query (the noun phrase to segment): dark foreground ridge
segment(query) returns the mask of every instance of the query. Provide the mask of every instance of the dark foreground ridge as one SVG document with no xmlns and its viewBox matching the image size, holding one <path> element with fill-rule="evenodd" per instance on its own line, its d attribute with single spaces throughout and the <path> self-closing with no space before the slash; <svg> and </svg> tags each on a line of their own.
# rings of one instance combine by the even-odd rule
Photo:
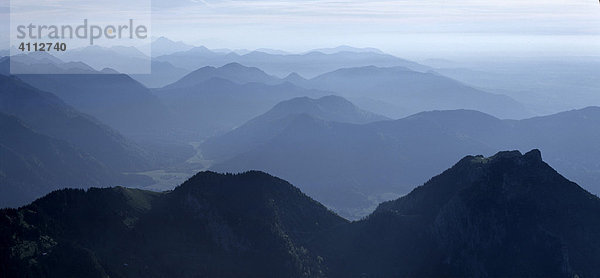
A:
<svg viewBox="0 0 600 278">
<path fill-rule="evenodd" d="M 600 217 L 600 200 L 563 177 L 542 161 L 540 152 L 535 150 L 523 155 L 518 152 L 501 152 L 492 157 L 469 156 L 404 197 L 381 204 L 373 214 L 361 221 L 349 222 L 339 217 L 286 182 L 261 172 L 249 172 L 235 175 L 200 172 L 173 191 L 161 193 L 122 188 L 56 191 L 25 207 L 0 211 L 0 277 L 325 277 L 473 276 L 480 277 L 516 276 L 573 277 L 600 277 Z"/>
</svg>

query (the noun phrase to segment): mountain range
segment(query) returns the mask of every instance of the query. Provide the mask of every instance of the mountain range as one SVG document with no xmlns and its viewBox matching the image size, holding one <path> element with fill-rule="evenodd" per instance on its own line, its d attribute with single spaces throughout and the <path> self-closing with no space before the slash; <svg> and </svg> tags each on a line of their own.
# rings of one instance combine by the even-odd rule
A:
<svg viewBox="0 0 600 278">
<path fill-rule="evenodd" d="M 422 111 L 437 109 L 450 109 L 465 108 L 478 110 L 502 118 L 520 119 L 533 115 L 519 103 L 505 96 L 487 93 L 432 72 L 420 72 L 404 67 L 380 67 L 370 66 L 338 69 L 307 80 L 295 72 L 282 79 L 269 74 L 258 68 L 245 66 L 234 62 L 220 67 L 206 66 L 195 70 L 163 88 L 150 91 L 126 75 L 106 74 L 100 77 L 84 77 L 77 75 L 29 75 L 21 77 L 34 86 L 54 93 L 78 109 L 94 116 L 130 137 L 143 138 L 161 136 L 160 140 L 177 137 L 173 127 L 179 128 L 179 132 L 198 135 L 202 138 L 226 131 L 267 110 L 279 101 L 300 96 L 322 96 L 335 94 L 346 97 L 362 108 L 392 118 L 398 118 Z M 254 97 L 250 102 L 260 102 L 264 104 L 241 117 L 244 121 L 232 121 L 226 120 L 222 123 L 210 123 L 210 127 L 203 123 L 196 125 L 190 122 L 196 120 L 203 122 L 206 117 L 200 117 L 196 107 L 187 102 L 180 105 L 166 96 L 188 94 L 194 86 L 196 91 L 228 91 L 228 94 L 243 95 L 248 99 Z M 201 84 L 213 78 L 221 78 L 242 85 L 249 83 L 260 83 L 267 85 L 291 83 L 300 88 L 292 88 L 288 85 L 263 89 L 269 91 L 282 90 L 274 100 L 264 100 L 264 95 L 253 96 L 253 91 L 243 87 L 235 89 L 230 86 L 205 88 Z M 138 75 L 133 77 L 158 85 L 166 79 L 174 79 L 188 72 L 183 69 L 178 69 L 168 62 L 155 62 L 156 72 L 151 75 Z M 231 114 L 236 114 L 237 107 L 219 105 Z M 207 49 L 196 48 L 189 51 L 201 53 L 213 53 Z M 169 108 L 153 98 L 152 93 L 159 95 Z M 105 88 L 104 83 L 117 84 L 112 88 Z M 363 52 L 348 52 L 348 55 L 363 55 Z M 302 88 L 321 92 L 300 92 Z M 230 116 L 217 113 L 218 118 Z M 106 105 L 107 100 L 113 102 L 111 106 Z M 210 86 L 216 86 L 214 81 Z"/>
<path fill-rule="evenodd" d="M 114 69 L 118 72 L 131 74 L 136 73 L 150 73 L 151 67 L 151 57 L 141 51 L 137 48 L 132 46 L 127 47 L 123 46 L 104 47 L 96 45 L 72 49 L 68 51 L 60 52 L 55 53 L 56 57 L 65 62 L 79 62 L 84 63 L 97 70 L 108 68 Z"/>
<path fill-rule="evenodd" d="M 192 83 L 185 77 L 180 81 L 161 89 L 155 90 L 154 94 L 172 111 L 177 111 L 176 118 L 178 122 L 187 133 L 183 135 L 197 140 L 224 133 L 267 111 L 279 102 L 301 96 L 323 96 L 329 93 L 316 90 L 305 89 L 286 82 L 275 85 L 267 85 L 263 83 L 252 82 L 241 84 L 222 78 L 217 74 L 211 73 L 203 77 L 194 78 Z"/>
<path fill-rule="evenodd" d="M 423 111 L 436 110 L 463 109 L 471 109 L 481 111 L 501 118 L 520 119 L 534 115 L 525 107 L 509 97 L 485 92 L 432 72 L 423 73 L 402 67 L 394 67 L 386 68 L 371 66 L 356 68 L 346 68 L 340 69 L 320 75 L 311 79 L 307 79 L 296 73 L 292 73 L 282 79 L 268 74 L 259 68 L 245 66 L 238 63 L 232 63 L 219 67 L 206 66 L 194 71 L 177 81 L 161 89 L 173 90 L 195 86 L 212 78 L 221 78 L 241 84 L 250 83 L 260 83 L 270 85 L 290 83 L 302 88 L 317 90 L 345 97 L 362 108 L 392 118 L 399 118 Z"/>
<path fill-rule="evenodd" d="M 151 46 L 152 57 L 163 56 L 161 55 L 166 55 L 177 52 L 186 51 L 194 47 L 194 46 L 185 43 L 180 41 L 173 41 L 165 37 L 160 37 L 151 42 Z"/>
<path fill-rule="evenodd" d="M 255 51 L 241 55 L 233 52 L 223 53 L 211 51 L 205 47 L 196 47 L 189 50 L 156 57 L 155 59 L 159 61 L 168 62 L 177 67 L 192 70 L 207 66 L 211 66 L 220 67 L 227 64 L 236 62 L 251 67 L 256 67 L 276 76 L 282 77 L 294 72 L 307 77 L 313 77 L 324 73 L 342 68 L 369 66 L 369 65 L 384 67 L 402 66 L 419 71 L 425 71 L 430 69 L 429 67 L 410 61 L 395 57 L 391 55 L 374 52 L 365 52 L 345 51 L 332 53 L 328 54 L 316 51 L 302 54 L 278 54 Z"/>
<path fill-rule="evenodd" d="M 176 111 L 177 120 L 184 130 L 190 131 L 198 138 L 204 138 L 225 132 L 266 111 L 279 102 L 296 97 L 319 97 L 335 94 L 349 99 L 363 109 L 392 118 L 397 118 L 421 111 L 466 107 L 490 113 L 503 118 L 523 118 L 531 114 L 517 102 L 505 96 L 491 94 L 481 91 L 434 73 L 422 73 L 399 67 L 391 68 L 368 67 L 343 69 L 321 75 L 312 79 L 306 79 L 294 73 L 282 79 L 267 73 L 258 68 L 245 66 L 237 63 L 231 63 L 220 67 L 206 66 L 192 72 L 173 83 L 152 91 L 172 111 Z"/>
<path fill-rule="evenodd" d="M 260 172 L 249 172 L 237 175 L 202 172 L 172 191 L 160 193 L 122 188 L 80 190 L 70 189 L 56 191 L 20 209 L 3 209 L 0 213 L 0 275 L 8 277 L 59 277 L 67 275 L 82 277 L 241 277 L 441 277 L 525 277 L 529 276 L 562 277 L 594 277 L 599 275 L 600 242 L 596 236 L 600 231 L 600 199 L 563 177 L 543 161 L 538 150 L 522 154 L 517 151 L 496 153 L 493 157 L 468 156 L 402 198 L 381 204 L 373 214 L 363 220 L 350 222 L 334 214 L 285 181 Z"/>
<path fill-rule="evenodd" d="M 193 87 L 214 78 L 219 78 L 228 80 L 239 84 L 252 83 L 262 83 L 268 85 L 272 85 L 282 83 L 282 82 L 279 78 L 272 76 L 257 68 L 244 66 L 238 63 L 230 63 L 220 67 L 205 66 L 186 75 L 182 78 L 173 83 L 166 86 L 162 89 L 171 89 Z"/>
<path fill-rule="evenodd" d="M 468 156 L 460 160 L 456 165 L 431 179 L 402 198 L 381 204 L 368 218 L 336 229 L 318 241 L 317 246 L 324 246 L 322 255 L 328 260 L 332 277 L 576 277 L 596 277 L 600 270 L 595 262 L 599 257 L 599 242 L 592 232 L 600 229 L 600 222 L 594 215 L 600 208 L 600 199 L 566 179 L 542 161 L 540 151 L 534 150 L 523 155 L 517 151 L 496 153 L 493 157 Z M 332 243 L 337 247 L 331 248 Z"/>
<path fill-rule="evenodd" d="M 600 190 L 600 168 L 596 158 L 600 153 L 596 139 L 600 134 L 600 108 L 592 107 L 553 115 L 522 120 L 502 120 L 477 111 L 463 110 L 423 112 L 398 120 L 362 124 L 342 123 L 329 120 L 307 113 L 282 115 L 278 121 L 271 121 L 267 116 L 259 117 L 234 131 L 208 141 L 201 147 L 208 158 L 217 160 L 211 169 L 221 172 L 242 172 L 248 170 L 263 170 L 289 180 L 305 191 L 343 216 L 354 219 L 364 216 L 373 210 L 377 203 L 408 193 L 414 184 L 419 184 L 452 162 L 469 153 L 482 153 L 488 155 L 503 149 L 523 149 L 539 148 L 546 153 L 547 162 L 595 194 Z"/>
<path fill-rule="evenodd" d="M 169 129 L 173 124 L 172 120 L 173 115 L 148 89 L 127 75 L 119 74 L 30 74 L 18 76 L 24 81 L 41 90 L 53 93 L 66 103 L 80 111 L 93 116 L 127 136 L 137 138 L 151 136 L 168 136 Z"/>
<path fill-rule="evenodd" d="M 150 155 L 134 143 L 124 137 L 119 133 L 90 116 L 82 113 L 66 104 L 53 94 L 35 88 L 17 78 L 0 75 L 0 112 L 16 116 L 29 127 L 37 132 L 69 143 L 93 156 L 108 167 L 118 171 L 132 171 L 150 168 Z"/>
<path fill-rule="evenodd" d="M 14 277 L 59 277 L 67 274 L 84 277 L 193 277 L 202 276 L 237 277 L 244 276 L 267 277 L 319 277 L 324 275 L 323 259 L 312 253 L 305 247 L 316 234 L 347 222 L 284 181 L 260 172 L 251 172 L 240 175 L 227 175 L 205 172 L 198 174 L 171 192 L 158 193 L 124 188 L 77 190 L 65 190 L 54 192 L 21 210 L 3 210 L 0 227 L 0 245 L 8 248 L 0 248 L 0 275 Z"/>
<path fill-rule="evenodd" d="M 600 65 L 600 59 L 596 57 L 586 57 L 519 57 L 508 57 L 504 59 L 483 59 L 479 61 L 457 61 L 436 65 L 435 71 L 449 77 L 471 85 L 486 91 L 507 95 L 526 105 L 539 114 L 548 114 L 591 105 L 599 105 L 600 99 L 596 92 L 600 90 L 600 82 L 593 77 L 596 70 Z"/>
<path fill-rule="evenodd" d="M 10 73 L 19 74 L 45 74 L 49 73 L 58 74 L 86 74 L 96 73 L 97 71 L 85 63 L 79 62 L 65 62 L 59 59 L 54 56 L 44 52 L 34 52 L 34 53 L 14 55 L 14 56 L 0 58 L 0 74 L 5 75 L 10 75 Z"/>
<path fill-rule="evenodd" d="M 334 92 L 349 99 L 368 110 L 394 118 L 404 117 L 419 112 L 433 110 L 468 109 L 477 110 L 501 118 L 519 119 L 534 115 L 521 104 L 507 96 L 487 93 L 441 75 L 434 72 L 418 72 L 405 67 L 387 67 L 365 66 L 367 67 L 343 68 L 323 74 L 308 80 L 288 76 L 287 81 L 303 87 Z M 376 104 L 382 102 L 388 105 Z"/>
<path fill-rule="evenodd" d="M 178 126 L 173 113 L 147 88 L 127 75 L 119 73 L 111 69 L 97 71 L 83 63 L 67 63 L 49 54 L 43 52 L 13 57 L 0 59 L 0 74 L 9 76 L 11 67 L 23 68 L 28 70 L 40 66 L 55 69 L 54 74 L 26 74 L 18 75 L 20 80 L 35 88 L 52 94 L 68 105 L 74 110 L 80 111 L 96 119 L 103 124 L 109 126 L 133 141 L 151 155 L 152 159 L 148 162 L 156 167 L 162 167 L 183 162 L 194 154 L 193 148 L 179 136 Z M 164 70 L 169 70 L 168 64 Z"/>
<path fill-rule="evenodd" d="M 281 102 L 276 105 L 266 113 L 254 118 L 238 128 L 221 136 L 213 137 L 206 140 L 201 146 L 204 158 L 212 160 L 224 160 L 269 143 L 273 138 L 277 136 L 286 129 L 293 125 L 297 117 L 304 115 L 310 116 L 321 120 L 345 123 L 349 123 L 362 124 L 379 121 L 389 120 L 388 118 L 362 110 L 347 100 L 341 97 L 332 95 L 314 99 L 306 97 L 300 97 Z"/>
<path fill-rule="evenodd" d="M 148 179 L 140 176 L 128 176 L 114 170 L 92 156 L 66 142 L 33 131 L 17 118 L 0 112 L 0 207 L 15 207 L 24 205 L 54 190 L 66 187 L 83 187 L 116 185 L 120 184 L 143 185 L 149 183 Z"/>
<path fill-rule="evenodd" d="M 342 52 L 368 53 L 372 53 L 385 54 L 384 52 L 378 49 L 369 47 L 361 48 L 354 47 L 346 45 L 340 45 L 340 46 L 329 48 L 321 48 L 312 50 L 307 52 L 307 53 L 314 52 L 318 52 L 326 54 L 332 54 Z"/>
<path fill-rule="evenodd" d="M 176 67 L 167 62 L 153 61 L 151 63 L 151 74 L 130 74 L 129 76 L 149 88 L 159 88 L 164 86 L 175 82 L 191 72 L 188 70 Z"/>
<path fill-rule="evenodd" d="M 150 178 L 136 175 L 125 175 L 121 173 L 147 170 L 160 164 L 154 152 L 149 152 L 112 129 L 90 116 L 82 113 L 69 106 L 52 94 L 32 87 L 13 76 L 9 77 L 0 75 L 0 112 L 3 116 L 3 132 L 6 136 L 2 138 L 5 155 L 0 171 L 6 174 L 3 187 L 12 190 L 14 194 L 1 194 L 0 207 L 22 205 L 53 190 L 67 186 L 81 187 L 98 186 L 112 186 L 123 184 L 134 186 L 148 185 L 152 182 Z"/>
</svg>

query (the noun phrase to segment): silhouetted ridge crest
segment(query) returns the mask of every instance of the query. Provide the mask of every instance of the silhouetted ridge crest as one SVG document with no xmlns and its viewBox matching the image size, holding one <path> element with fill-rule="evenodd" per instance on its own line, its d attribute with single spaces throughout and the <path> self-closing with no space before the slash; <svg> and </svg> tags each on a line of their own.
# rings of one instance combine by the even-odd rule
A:
<svg viewBox="0 0 600 278">
<path fill-rule="evenodd" d="M 495 187 L 502 187 L 501 194 L 509 194 L 511 190 L 519 190 L 512 187 L 504 186 L 508 183 L 517 187 L 530 186 L 533 179 L 539 179 L 539 181 L 552 180 L 559 180 L 568 184 L 578 186 L 564 178 L 542 160 L 541 152 L 536 149 L 523 154 L 519 151 L 503 151 L 489 157 L 479 156 L 466 156 L 452 167 L 441 174 L 432 178 L 423 185 L 416 188 L 409 194 L 397 200 L 381 203 L 373 214 L 388 213 L 421 213 L 432 216 L 436 214 L 449 200 L 462 191 L 471 189 L 484 183 L 488 188 Z"/>
<path fill-rule="evenodd" d="M 0 249 L 0 277 L 64 277 L 66 273 L 81 277 L 107 277 L 106 273 L 119 277 L 385 277 L 595 277 L 599 275 L 600 242 L 597 236 L 600 232 L 600 200 L 566 179 L 541 160 L 541 152 L 534 150 L 524 154 L 517 151 L 500 152 L 491 157 L 467 156 L 452 167 L 400 199 L 382 204 L 373 215 L 361 221 L 349 222 L 337 216 L 284 180 L 259 171 L 251 171 L 238 174 L 199 173 L 171 192 L 160 193 L 122 188 L 57 191 L 23 208 L 0 210 L 0 245 L 9 247 Z"/>
<path fill-rule="evenodd" d="M 175 192 L 187 190 L 192 188 L 196 188 L 200 189 L 205 187 L 216 186 L 214 183 L 216 181 L 235 180 L 247 182 L 261 181 L 264 182 L 266 187 L 277 187 L 273 184 L 266 184 L 266 182 L 271 182 L 275 181 L 277 185 L 282 184 L 286 184 L 292 186 L 288 182 L 264 172 L 252 170 L 241 173 L 219 173 L 212 171 L 205 171 L 199 172 L 190 178 L 185 182 L 173 190 Z"/>
<path fill-rule="evenodd" d="M 321 243 L 338 240 L 338 250 L 331 251 L 330 268 L 337 277 L 352 277 L 356 272 L 368 277 L 570 277 L 598 276 L 600 269 L 596 263 L 600 255 L 600 242 L 595 235 L 600 229 L 600 222 L 596 214 L 600 212 L 600 199 L 563 177 L 542 160 L 541 152 L 536 149 L 524 154 L 517 151 L 503 151 L 490 157 L 478 156 L 467 156 L 450 168 L 399 199 L 381 204 L 374 213 L 364 220 L 352 223 L 347 233 L 335 234 Z M 339 259 L 337 254 L 348 254 Z"/>
</svg>

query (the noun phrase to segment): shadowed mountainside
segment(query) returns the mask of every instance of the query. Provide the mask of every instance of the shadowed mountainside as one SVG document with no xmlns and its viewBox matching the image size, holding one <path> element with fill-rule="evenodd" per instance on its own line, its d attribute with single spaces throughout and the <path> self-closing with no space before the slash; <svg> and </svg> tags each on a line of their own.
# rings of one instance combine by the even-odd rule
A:
<svg viewBox="0 0 600 278">
<path fill-rule="evenodd" d="M 323 74 L 308 80 L 287 77 L 287 80 L 299 86 L 333 92 L 349 99 L 358 105 L 368 110 L 393 118 L 399 118 L 423 111 L 436 110 L 467 109 L 477 110 L 501 118 L 518 119 L 533 116 L 524 106 L 507 96 L 489 93 L 472 87 L 434 72 L 418 72 L 405 67 L 385 67 L 368 66 L 353 68 L 344 68 Z"/>
<path fill-rule="evenodd" d="M 162 89 L 155 90 L 155 93 L 163 103 L 173 111 L 177 111 L 176 118 L 185 135 L 197 140 L 226 132 L 267 111 L 279 102 L 301 96 L 324 96 L 330 93 L 315 90 L 311 90 L 296 86 L 290 83 L 283 83 L 275 85 L 269 85 L 254 82 L 241 84 L 218 77 L 213 77 L 190 87 L 168 86 Z"/>
<path fill-rule="evenodd" d="M 290 125 L 298 115 L 306 114 L 321 120 L 361 124 L 385 120 L 390 120 L 382 116 L 365 111 L 360 109 L 350 102 L 343 98 L 338 96 L 326 96 L 316 99 L 305 97 L 296 98 L 278 103 L 270 110 L 264 114 L 253 119 L 236 129 L 221 136 L 210 138 L 201 145 L 203 152 L 203 156 L 208 159 L 223 160 L 244 152 L 255 148 L 267 143 Z"/>
<path fill-rule="evenodd" d="M 33 131 L 17 118 L 0 112 L 0 207 L 14 207 L 26 204 L 54 190 L 66 187 L 108 186 L 121 184 L 144 185 L 150 182 L 147 178 L 138 176 L 126 176 L 105 165 L 92 156 L 64 141 L 49 137 Z"/>
<path fill-rule="evenodd" d="M 14 277 L 59 277 L 66 274 L 87 277 L 194 277 L 201 276 L 237 277 L 244 276 L 267 277 L 323 277 L 325 270 L 322 259 L 305 247 L 316 234 L 347 222 L 284 181 L 260 172 L 251 172 L 239 175 L 224 175 L 208 172 L 198 174 L 171 192 L 159 193 L 121 188 L 57 191 L 20 210 L 1 210 L 0 225 L 0 245 L 8 247 L 0 250 L 0 275 Z"/>
<path fill-rule="evenodd" d="M 150 155 L 144 151 L 138 146 L 107 126 L 93 118 L 77 111 L 63 102 L 55 95 L 37 89 L 23 82 L 19 78 L 0 75 L 0 112 L 16 116 L 34 130 L 39 133 L 65 141 L 90 154 L 107 166 L 119 171 L 130 171 L 147 169 L 150 165 Z"/>
<path fill-rule="evenodd" d="M 330 248 L 332 243 L 337 244 L 335 248 L 327 250 L 332 276 L 341 277 L 529 277 L 537 276 L 554 277 L 597 277 L 600 269 L 595 262 L 600 258 L 600 242 L 594 234 L 600 230 L 600 220 L 595 216 L 600 210 L 600 199 L 566 179 L 542 161 L 540 152 L 535 150 L 523 155 L 517 151 L 500 153 L 488 158 L 481 156 L 467 156 L 454 166 L 398 200 L 381 204 L 374 213 L 365 220 L 353 223 L 332 233 L 321 240 L 316 246 Z"/>
<path fill-rule="evenodd" d="M 534 150 L 524 155 L 516 151 L 499 153 L 491 157 L 469 156 L 404 197 L 381 204 L 373 214 L 361 221 L 347 222 L 284 181 L 260 172 L 227 175 L 205 172 L 198 174 L 171 192 L 158 193 L 122 188 L 56 191 L 19 210 L 7 209 L 0 211 L 0 245 L 4 247 L 0 249 L 0 275 L 11 277 L 58 277 L 68 275 L 91 277 L 187 277 L 208 276 L 231 277 L 396 277 L 400 276 L 523 277 L 542 275 L 548 277 L 594 277 L 599 275 L 600 242 L 596 236 L 600 231 L 600 200 L 563 177 L 542 161 L 540 151 Z"/>
<path fill-rule="evenodd" d="M 168 138 L 173 125 L 173 114 L 145 87 L 127 75 L 121 74 L 71 74 L 38 75 L 32 74 L 18 77 L 37 88 L 54 94 L 66 103 L 83 112 L 91 115 L 127 136 L 135 139 L 151 137 Z"/>
<path fill-rule="evenodd" d="M 465 154 L 478 153 L 489 155 L 504 149 L 525 149 L 540 148 L 546 155 L 547 161 L 554 167 L 592 192 L 597 193 L 600 189 L 600 165 L 596 159 L 600 154 L 600 149 L 597 142 L 600 137 L 600 108 L 592 107 L 548 116 L 517 121 L 513 120 L 501 120 L 480 112 L 465 110 L 423 112 L 400 120 L 378 122 L 362 125 L 327 121 L 307 114 L 291 115 L 283 120 L 257 123 L 239 128 L 245 138 L 237 138 L 232 146 L 215 144 L 214 153 L 209 150 L 211 145 L 207 143 L 205 152 L 213 157 L 233 157 L 219 162 L 211 168 L 216 171 L 236 172 L 254 169 L 266 171 L 291 181 L 319 201 L 324 203 L 345 217 L 359 218 L 370 212 L 377 203 L 408 193 L 414 184 L 419 184 Z M 236 155 L 218 150 L 238 150 Z M 230 136 L 223 135 L 224 145 Z M 239 150 L 234 146 L 248 146 Z M 239 133 L 232 131 L 231 136 Z M 250 127 L 261 127 L 254 130 Z"/>
</svg>

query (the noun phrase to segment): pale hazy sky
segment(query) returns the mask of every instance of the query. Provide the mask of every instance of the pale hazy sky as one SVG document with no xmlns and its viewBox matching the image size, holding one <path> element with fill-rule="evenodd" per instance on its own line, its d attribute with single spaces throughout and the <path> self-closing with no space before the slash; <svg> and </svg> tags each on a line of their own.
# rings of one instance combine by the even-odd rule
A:
<svg viewBox="0 0 600 278">
<path fill-rule="evenodd" d="M 252 49 L 261 48 L 276 48 L 291 51 L 301 51 L 313 48 L 330 47 L 343 44 L 364 47 L 376 47 L 391 53 L 407 57 L 438 57 L 479 54 L 492 55 L 600 55 L 600 5 L 597 0 L 472 0 L 330 1 L 280 1 L 262 0 L 258 1 L 240 0 L 236 1 L 184 0 L 165 1 L 153 0 L 152 35 L 166 37 L 212 48 Z M 106 6 L 113 6 L 124 1 L 100 1 Z M 40 0 L 39 3 L 58 3 L 79 0 L 64 0 L 60 1 Z M 0 9 L 6 19 L 7 8 Z"/>
</svg>

